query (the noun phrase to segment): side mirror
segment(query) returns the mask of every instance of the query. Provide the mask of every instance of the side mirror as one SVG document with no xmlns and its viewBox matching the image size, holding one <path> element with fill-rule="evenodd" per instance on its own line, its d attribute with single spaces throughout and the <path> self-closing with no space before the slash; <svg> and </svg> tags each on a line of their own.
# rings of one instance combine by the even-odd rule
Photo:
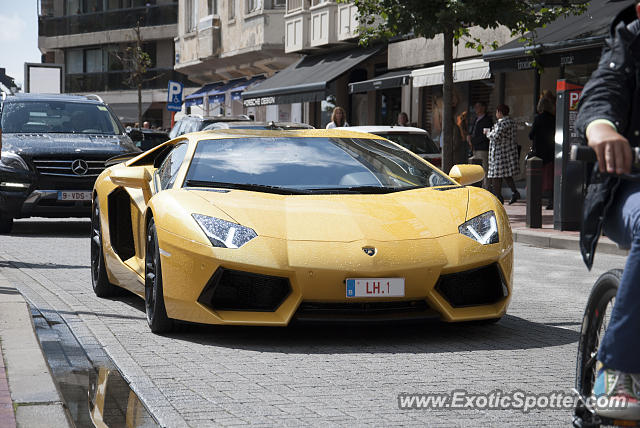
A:
<svg viewBox="0 0 640 428">
<path fill-rule="evenodd" d="M 135 128 L 128 131 L 129 138 L 130 137 L 133 142 L 138 142 L 143 140 L 143 134 L 141 130 Z"/>
<path fill-rule="evenodd" d="M 450 171 L 449 176 L 458 182 L 462 185 L 467 185 L 479 182 L 485 177 L 485 172 L 481 165 L 465 164 L 460 164 L 458 165 L 454 165 Z"/>
<path fill-rule="evenodd" d="M 111 181 L 118 186 L 141 189 L 146 203 L 152 197 L 150 184 L 152 177 L 148 170 L 143 166 L 138 166 L 136 167 L 124 167 L 113 170 L 110 176 Z"/>
</svg>

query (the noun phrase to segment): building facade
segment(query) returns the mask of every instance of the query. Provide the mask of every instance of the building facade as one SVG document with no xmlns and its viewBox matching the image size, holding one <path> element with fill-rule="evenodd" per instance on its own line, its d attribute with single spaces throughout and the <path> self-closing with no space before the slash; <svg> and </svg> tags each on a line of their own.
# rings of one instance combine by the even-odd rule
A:
<svg viewBox="0 0 640 428">
<path fill-rule="evenodd" d="M 188 96 L 186 104 L 190 112 L 208 115 L 235 115 L 245 113 L 251 114 L 258 120 L 266 120 L 266 108 L 244 109 L 239 94 L 251 86 L 285 68 L 297 59 L 297 55 L 286 55 L 283 32 L 285 8 L 285 0 L 179 0 L 178 33 L 174 40 L 176 53 L 175 70 L 188 76 L 193 81 L 205 86 Z"/>
<path fill-rule="evenodd" d="M 39 36 L 38 43 L 44 63 L 65 64 L 65 93 L 93 93 L 102 97 L 114 110 L 124 123 L 132 124 L 138 121 L 137 88 L 130 80 L 131 63 L 127 56 L 130 49 L 135 46 L 138 38 L 134 29 L 139 26 L 142 50 L 149 55 L 151 63 L 142 81 L 142 95 L 143 119 L 156 126 L 170 127 L 170 113 L 166 110 L 167 88 L 168 80 L 176 80 L 194 86 L 185 76 L 174 71 L 174 39 L 177 34 L 178 0 L 39 0 Z"/>
<path fill-rule="evenodd" d="M 374 94 L 354 97 L 348 92 L 349 84 L 369 79 L 386 72 L 387 66 L 386 45 L 363 48 L 358 46 L 357 33 L 357 10 L 353 4 L 327 0 L 286 0 L 283 28 L 278 28 L 284 40 L 285 52 L 291 56 L 297 56 L 296 62 L 283 71 L 243 94 L 244 105 L 247 110 L 258 107 L 266 109 L 268 116 L 280 119 L 288 117 L 292 120 L 304 122 L 322 128 L 330 121 L 331 113 L 335 106 L 342 106 L 347 113 L 347 121 L 351 124 L 366 124 L 375 119 L 377 102 Z"/>
</svg>

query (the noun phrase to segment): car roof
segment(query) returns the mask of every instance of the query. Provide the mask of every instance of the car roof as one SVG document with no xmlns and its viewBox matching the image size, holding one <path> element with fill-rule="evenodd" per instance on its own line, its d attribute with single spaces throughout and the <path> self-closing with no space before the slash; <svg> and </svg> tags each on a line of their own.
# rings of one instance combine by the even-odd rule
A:
<svg viewBox="0 0 640 428">
<path fill-rule="evenodd" d="M 242 129 L 216 129 L 185 134 L 176 138 L 189 137 L 193 140 L 197 141 L 209 139 L 223 139 L 245 137 L 288 137 L 311 138 L 325 137 L 326 138 L 363 138 L 363 132 L 355 132 L 345 129 L 307 129 L 285 130 Z M 381 138 L 373 134 L 365 134 L 372 139 L 379 139 Z"/>
<path fill-rule="evenodd" d="M 341 127 L 335 129 L 349 129 L 355 131 L 371 133 L 375 134 L 380 133 L 397 133 L 399 134 L 404 133 L 427 134 L 429 133 L 422 128 L 402 126 L 381 126 L 373 125 L 371 126 L 363 126 Z"/>
<path fill-rule="evenodd" d="M 16 94 L 6 96 L 5 102 L 39 101 L 57 101 L 78 102 L 98 104 L 105 104 L 96 98 L 90 98 L 90 96 L 69 94 L 44 94 L 22 93 L 18 93 Z"/>
<path fill-rule="evenodd" d="M 298 127 L 306 129 L 313 129 L 313 127 L 309 125 L 304 123 L 292 122 L 282 122 L 244 121 L 235 121 L 231 122 L 225 122 L 224 125 L 233 128 L 234 126 L 243 127 L 249 127 L 256 128 L 272 126 L 285 128 L 290 127 Z"/>
<path fill-rule="evenodd" d="M 245 115 L 238 115 L 226 116 L 222 115 L 216 116 L 203 116 L 199 114 L 192 114 L 188 115 L 185 115 L 178 120 L 189 119 L 189 118 L 196 119 L 209 122 L 221 122 L 242 121 L 252 121 L 249 117 Z"/>
</svg>

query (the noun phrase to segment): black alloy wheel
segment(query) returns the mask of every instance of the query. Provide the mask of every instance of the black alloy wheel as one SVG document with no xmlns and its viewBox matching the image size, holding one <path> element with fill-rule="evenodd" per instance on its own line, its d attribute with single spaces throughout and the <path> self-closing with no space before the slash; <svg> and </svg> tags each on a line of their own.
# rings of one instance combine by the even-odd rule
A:
<svg viewBox="0 0 640 428">
<path fill-rule="evenodd" d="M 100 215 L 100 209 L 97 197 L 93 199 L 91 224 L 91 276 L 94 293 L 99 297 L 109 297 L 115 295 L 119 292 L 119 288 L 109 282 L 106 270 L 102 242 Z"/>
<path fill-rule="evenodd" d="M 152 217 L 147 229 L 147 234 L 145 258 L 145 306 L 148 324 L 152 332 L 157 334 L 168 333 L 173 329 L 173 320 L 168 318 L 164 301 L 162 281 L 162 272 L 159 247 L 155 223 Z"/>
<path fill-rule="evenodd" d="M 11 232 L 13 225 L 13 218 L 0 215 L 0 234 L 8 234 Z"/>
</svg>

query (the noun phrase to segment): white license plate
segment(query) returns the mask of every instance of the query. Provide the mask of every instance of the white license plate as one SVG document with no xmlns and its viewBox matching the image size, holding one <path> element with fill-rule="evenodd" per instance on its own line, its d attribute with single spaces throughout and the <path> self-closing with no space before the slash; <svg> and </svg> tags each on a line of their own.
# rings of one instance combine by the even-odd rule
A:
<svg viewBox="0 0 640 428">
<path fill-rule="evenodd" d="M 404 278 L 358 278 L 354 279 L 346 279 L 346 297 L 350 298 L 359 297 L 404 297 L 405 293 L 405 289 Z"/>
<path fill-rule="evenodd" d="M 91 200 L 91 192 L 75 191 L 58 191 L 58 195 L 57 199 L 65 201 L 87 201 Z"/>
</svg>

